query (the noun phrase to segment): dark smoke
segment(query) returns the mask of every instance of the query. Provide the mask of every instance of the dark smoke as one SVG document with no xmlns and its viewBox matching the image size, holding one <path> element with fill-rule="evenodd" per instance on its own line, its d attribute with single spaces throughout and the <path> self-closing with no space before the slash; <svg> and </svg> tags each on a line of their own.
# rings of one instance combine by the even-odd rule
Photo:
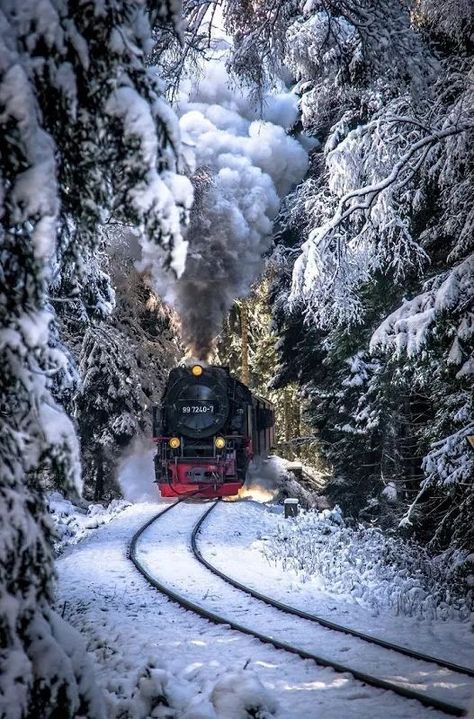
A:
<svg viewBox="0 0 474 719">
<path fill-rule="evenodd" d="M 226 314 L 236 299 L 247 295 L 263 266 L 263 256 L 270 247 L 273 220 L 279 209 L 280 200 L 305 174 L 308 156 L 299 142 L 287 134 L 285 128 L 293 123 L 297 115 L 297 98 L 288 93 L 266 98 L 267 114 L 274 122 L 255 120 L 255 110 L 243 93 L 232 87 L 223 60 L 207 63 L 205 78 L 198 86 L 193 82 L 188 101 L 180 103 L 180 126 L 188 165 L 194 169 L 193 183 L 195 194 L 191 223 L 186 238 L 189 244 L 185 270 L 165 298 L 173 304 L 181 318 L 183 338 L 194 357 L 206 359 L 219 332 Z M 274 119 L 283 118 L 281 126 Z"/>
<path fill-rule="evenodd" d="M 185 271 L 177 283 L 175 305 L 180 315 L 183 340 L 195 358 L 205 360 L 209 356 L 214 339 L 221 329 L 223 318 L 231 307 L 235 298 L 247 293 L 249 285 L 258 274 L 262 265 L 262 254 L 268 248 L 270 225 L 267 233 L 260 235 L 248 225 L 239 206 L 236 188 L 230 193 L 225 185 L 229 178 L 222 177 L 221 173 L 212 176 L 209 168 L 200 168 L 192 178 L 195 191 L 195 202 L 188 234 L 189 248 Z M 260 191 L 252 202 L 258 203 L 263 195 Z M 248 193 L 250 198 L 255 189 L 250 186 Z M 274 201 L 276 209 L 277 199 L 275 195 Z M 259 210 L 265 216 L 263 207 Z"/>
</svg>

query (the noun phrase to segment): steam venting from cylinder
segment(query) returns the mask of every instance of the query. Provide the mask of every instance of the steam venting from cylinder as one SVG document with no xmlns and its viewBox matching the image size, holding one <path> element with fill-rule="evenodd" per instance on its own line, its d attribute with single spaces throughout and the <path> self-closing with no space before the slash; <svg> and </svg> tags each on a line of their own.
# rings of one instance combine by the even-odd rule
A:
<svg viewBox="0 0 474 719">
<path fill-rule="evenodd" d="M 205 361 L 211 351 L 214 339 L 221 329 L 224 318 L 236 298 L 246 296 L 263 267 L 263 257 L 271 245 L 272 223 L 279 209 L 280 201 L 303 177 L 307 166 L 307 154 L 300 142 L 286 133 L 298 116 L 296 96 L 287 92 L 265 97 L 259 114 L 264 118 L 258 120 L 256 110 L 242 91 L 233 87 L 222 59 L 206 63 L 206 76 L 197 87 L 195 79 L 179 106 L 180 125 L 185 151 L 185 160 L 191 172 L 195 198 L 187 238 L 189 245 L 184 273 L 166 293 L 166 300 L 174 306 L 181 319 L 183 340 L 194 357 Z"/>
</svg>

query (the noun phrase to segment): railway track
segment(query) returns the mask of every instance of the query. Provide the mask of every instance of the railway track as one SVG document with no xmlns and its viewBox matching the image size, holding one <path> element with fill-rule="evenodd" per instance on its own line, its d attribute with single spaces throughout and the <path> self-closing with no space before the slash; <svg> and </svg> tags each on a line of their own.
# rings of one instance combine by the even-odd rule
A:
<svg viewBox="0 0 474 719">
<path fill-rule="evenodd" d="M 457 673 L 466 675 L 474 678 L 474 669 L 441 659 L 377 637 L 358 631 L 346 626 L 290 606 L 278 601 L 243 584 L 221 571 L 203 556 L 197 545 L 197 538 L 206 520 L 217 505 L 217 501 L 204 513 L 194 528 L 191 538 L 191 543 L 194 555 L 208 570 L 233 586 L 255 598 L 288 614 L 294 615 L 318 624 L 329 629 L 361 639 L 367 642 L 415 659 L 438 665 L 440 667 Z"/>
<path fill-rule="evenodd" d="M 183 607 L 216 624 L 221 624 L 255 638 L 276 648 L 313 661 L 317 664 L 345 674 L 350 674 L 355 680 L 375 688 L 390 691 L 405 699 L 415 700 L 426 707 L 437 710 L 447 715 L 460 717 L 465 715 L 465 707 L 405 685 L 400 681 L 385 678 L 348 663 L 319 654 L 302 645 L 303 641 L 290 642 L 276 636 L 276 631 L 264 632 L 259 628 L 239 621 L 234 617 L 221 614 L 221 608 L 209 608 L 187 596 L 170 583 L 161 581 L 140 557 L 137 548 L 140 539 L 148 529 L 162 521 L 182 503 L 180 499 L 152 518 L 141 527 L 132 538 L 129 549 L 129 557 L 137 569 L 152 586 Z M 409 657 L 409 661 L 423 662 L 423 667 L 436 665 L 436 672 L 443 672 L 442 682 L 462 682 L 465 677 L 474 677 L 474 671 L 467 667 L 460 666 L 356 631 L 344 626 L 286 605 L 258 592 L 228 576 L 204 558 L 198 546 L 197 538 L 205 522 L 217 504 L 216 501 L 194 521 L 187 539 L 190 551 L 200 566 L 217 577 L 241 596 L 250 597 L 253 603 L 260 606 L 258 612 L 244 608 L 244 616 L 262 614 L 261 606 L 269 607 L 272 613 L 269 619 L 269 625 L 277 623 L 276 629 L 290 616 L 301 625 L 298 631 L 307 633 L 307 628 L 316 626 L 317 631 L 329 633 L 319 638 L 320 642 L 331 635 L 350 635 L 353 640 L 366 646 L 374 645 L 383 650 L 385 654 L 394 652 Z"/>
</svg>

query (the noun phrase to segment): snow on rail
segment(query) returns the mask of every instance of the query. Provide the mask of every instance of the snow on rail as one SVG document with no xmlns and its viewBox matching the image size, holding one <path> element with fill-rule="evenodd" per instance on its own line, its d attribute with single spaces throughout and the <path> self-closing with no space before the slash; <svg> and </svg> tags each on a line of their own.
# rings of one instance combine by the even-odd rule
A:
<svg viewBox="0 0 474 719">
<path fill-rule="evenodd" d="M 192 548 L 196 557 L 207 569 L 235 587 L 260 600 L 290 614 L 318 623 L 322 626 L 357 638 L 367 642 L 418 660 L 436 664 L 440 667 L 474 678 L 474 669 L 415 650 L 370 634 L 321 617 L 313 613 L 305 611 L 284 603 L 270 596 L 248 586 L 220 570 L 210 561 L 204 557 L 197 543 L 197 538 L 210 514 L 218 504 L 214 503 L 204 514 L 195 526 L 192 537 Z M 298 503 L 296 499 L 288 499 L 284 502 Z"/>
<path fill-rule="evenodd" d="M 416 670 L 411 666 L 409 677 L 401 665 L 388 659 L 385 666 L 388 676 L 376 676 L 367 674 L 367 665 L 376 667 L 381 657 L 367 658 L 367 651 L 363 649 L 364 662 L 357 667 L 357 659 L 362 650 L 349 645 L 346 637 L 334 637 L 334 632 L 319 627 L 309 626 L 309 621 L 293 617 L 288 623 L 288 617 L 273 608 L 257 602 L 210 574 L 192 556 L 189 546 L 189 537 L 194 525 L 203 513 L 202 505 L 185 505 L 181 504 L 178 511 L 149 525 L 140 538 L 136 554 L 137 561 L 160 589 L 171 593 L 173 597 L 189 608 L 205 614 L 214 621 L 219 621 L 285 649 L 315 660 L 324 665 L 334 666 L 338 671 L 349 671 L 367 683 L 375 684 L 436 707 L 455 716 L 463 716 L 463 709 L 433 696 L 438 690 L 438 685 L 446 680 L 446 670 L 418 664 Z M 466 681 L 448 672 L 451 681 L 456 682 L 457 694 L 466 690 Z M 314 654 L 314 648 L 324 646 L 325 654 L 329 659 Z M 389 700 L 391 711 L 400 699 L 391 695 Z M 405 708 L 392 716 L 409 716 L 405 700 Z M 419 703 L 415 716 L 422 716 Z M 171 554 L 174 560 L 170 563 L 165 557 Z M 382 711 L 383 698 L 377 711 Z M 357 685 L 352 678 L 349 683 Z M 287 644 L 290 635 L 292 644 Z M 426 693 L 429 686 L 431 696 Z M 350 661 L 346 658 L 351 652 Z M 265 628 L 265 635 L 260 632 Z"/>
</svg>

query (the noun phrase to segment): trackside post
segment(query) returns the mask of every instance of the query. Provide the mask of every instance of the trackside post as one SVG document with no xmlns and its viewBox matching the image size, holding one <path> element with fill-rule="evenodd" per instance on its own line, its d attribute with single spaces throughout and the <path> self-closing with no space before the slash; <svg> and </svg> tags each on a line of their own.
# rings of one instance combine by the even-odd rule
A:
<svg viewBox="0 0 474 719">
<path fill-rule="evenodd" d="M 284 514 L 285 518 L 295 517 L 298 515 L 299 501 L 297 498 L 288 498 L 284 500 Z"/>
</svg>

